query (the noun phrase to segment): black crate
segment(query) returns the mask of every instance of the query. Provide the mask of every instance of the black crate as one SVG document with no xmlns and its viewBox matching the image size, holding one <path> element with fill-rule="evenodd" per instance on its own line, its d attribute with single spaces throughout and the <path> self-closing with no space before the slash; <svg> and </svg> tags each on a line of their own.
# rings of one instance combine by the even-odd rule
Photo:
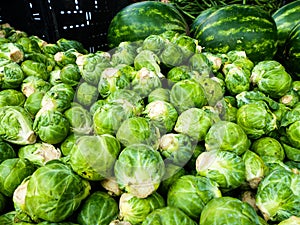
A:
<svg viewBox="0 0 300 225">
<path fill-rule="evenodd" d="M 0 2 L 0 23 L 8 23 L 17 29 L 22 30 L 31 35 L 37 35 L 50 43 L 54 43 L 60 38 L 73 39 L 81 42 L 90 52 L 94 52 L 98 50 L 108 50 L 107 41 L 107 31 L 111 20 L 116 13 L 121 9 L 131 3 L 129 0 L 8 0 Z"/>
</svg>

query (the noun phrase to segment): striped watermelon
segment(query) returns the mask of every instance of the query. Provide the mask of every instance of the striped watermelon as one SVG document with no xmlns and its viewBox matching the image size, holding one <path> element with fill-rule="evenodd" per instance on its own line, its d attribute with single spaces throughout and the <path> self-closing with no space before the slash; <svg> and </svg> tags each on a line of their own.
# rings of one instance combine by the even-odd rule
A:
<svg viewBox="0 0 300 225">
<path fill-rule="evenodd" d="M 231 50 L 241 50 L 245 51 L 250 60 L 255 62 L 273 58 L 277 49 L 277 28 L 274 20 L 270 14 L 257 6 L 238 4 L 224 6 L 211 13 L 196 29 L 196 31 L 193 36 L 206 51 L 214 53 L 226 53 Z"/>
<path fill-rule="evenodd" d="M 189 29 L 187 24 L 185 20 L 178 10 L 171 4 L 154 1 L 144 1 L 140 2 L 134 3 L 124 8 L 115 15 L 110 24 L 107 35 L 109 47 L 112 48 L 118 46 L 119 43 L 123 41 L 135 41 L 144 39 L 148 36 L 152 34 L 159 34 L 165 32 L 163 31 L 172 30 L 181 33 L 188 34 Z"/>
<path fill-rule="evenodd" d="M 277 27 L 278 33 L 278 55 L 282 54 L 284 46 L 284 44 L 290 32 L 295 25 L 300 22 L 300 0 L 295 1 L 287 4 L 283 6 L 273 13 L 272 17 L 274 18 Z"/>
<path fill-rule="evenodd" d="M 284 55 L 284 64 L 286 69 L 291 73 L 296 76 L 300 77 L 300 23 L 298 23 L 290 32 L 285 44 Z"/>
</svg>

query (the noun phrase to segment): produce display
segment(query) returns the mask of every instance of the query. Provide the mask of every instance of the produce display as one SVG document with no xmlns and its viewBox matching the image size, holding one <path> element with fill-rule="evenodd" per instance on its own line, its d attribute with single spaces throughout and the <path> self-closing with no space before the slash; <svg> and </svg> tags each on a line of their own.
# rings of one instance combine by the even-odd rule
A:
<svg viewBox="0 0 300 225">
<path fill-rule="evenodd" d="M 136 2 L 122 9 L 112 20 L 108 31 L 109 51 L 88 52 L 79 41 L 61 38 L 54 43 L 48 43 L 41 38 L 16 29 L 8 24 L 0 24 L 0 225 L 165 225 L 287 225 L 300 225 L 300 91 L 299 44 L 300 22 L 287 25 L 288 16 L 281 20 L 282 15 L 294 15 L 290 18 L 300 18 L 300 11 L 293 11 L 289 4 L 298 7 L 300 0 L 282 6 L 272 14 L 263 7 L 243 4 L 231 4 L 203 9 L 192 23 L 188 23 L 175 5 L 156 1 Z"/>
</svg>

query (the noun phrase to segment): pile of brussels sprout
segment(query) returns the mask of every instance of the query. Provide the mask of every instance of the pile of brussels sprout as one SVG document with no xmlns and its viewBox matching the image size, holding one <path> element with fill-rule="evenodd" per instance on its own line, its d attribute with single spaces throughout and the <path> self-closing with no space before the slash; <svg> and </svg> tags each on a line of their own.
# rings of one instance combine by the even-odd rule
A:
<svg viewBox="0 0 300 225">
<path fill-rule="evenodd" d="M 55 43 L 47 43 L 40 38 L 15 29 L 2 23 L 0 33 L 0 224 L 78 225 L 114 225 L 159 224 L 163 225 L 272 224 L 300 224 L 300 80 L 285 69 L 279 61 L 268 59 L 258 62 L 252 62 L 243 51 L 231 51 L 226 54 L 214 54 L 207 52 L 191 37 L 169 31 L 135 42 L 123 42 L 116 48 L 110 51 L 89 52 L 77 41 L 61 38 Z"/>
</svg>

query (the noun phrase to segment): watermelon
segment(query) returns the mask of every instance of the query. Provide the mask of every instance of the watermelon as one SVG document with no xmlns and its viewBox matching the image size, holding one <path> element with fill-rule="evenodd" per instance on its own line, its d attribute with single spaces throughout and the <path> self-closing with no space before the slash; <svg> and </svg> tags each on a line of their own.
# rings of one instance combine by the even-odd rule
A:
<svg viewBox="0 0 300 225">
<path fill-rule="evenodd" d="M 278 33 L 278 53 L 279 57 L 282 54 L 285 42 L 290 32 L 295 25 L 300 22 L 300 0 L 298 0 L 287 4 L 283 6 L 273 13 L 272 17 L 274 18 L 277 27 Z"/>
<path fill-rule="evenodd" d="M 275 21 L 269 13 L 258 6 L 238 4 L 233 4 L 224 6 L 209 14 L 208 17 L 199 24 L 193 36 L 206 51 L 214 53 L 226 53 L 229 51 L 234 50 L 245 51 L 250 60 L 256 62 L 273 58 L 277 49 L 277 29 Z"/>
<path fill-rule="evenodd" d="M 131 4 L 120 10 L 114 17 L 109 25 L 107 37 L 109 46 L 111 48 L 118 46 L 120 42 L 127 41 L 136 41 L 144 39 L 150 35 L 155 34 L 160 34 L 167 30 L 171 30 L 180 33 L 185 34 L 189 34 L 189 28 L 187 23 L 179 11 L 172 5 L 168 3 L 159 2 L 155 1 L 144 1 Z"/>
<path fill-rule="evenodd" d="M 283 51 L 284 59 L 284 65 L 288 72 L 298 77 L 300 77 L 300 23 L 298 23 L 290 32 L 285 44 L 284 53 Z"/>
</svg>

